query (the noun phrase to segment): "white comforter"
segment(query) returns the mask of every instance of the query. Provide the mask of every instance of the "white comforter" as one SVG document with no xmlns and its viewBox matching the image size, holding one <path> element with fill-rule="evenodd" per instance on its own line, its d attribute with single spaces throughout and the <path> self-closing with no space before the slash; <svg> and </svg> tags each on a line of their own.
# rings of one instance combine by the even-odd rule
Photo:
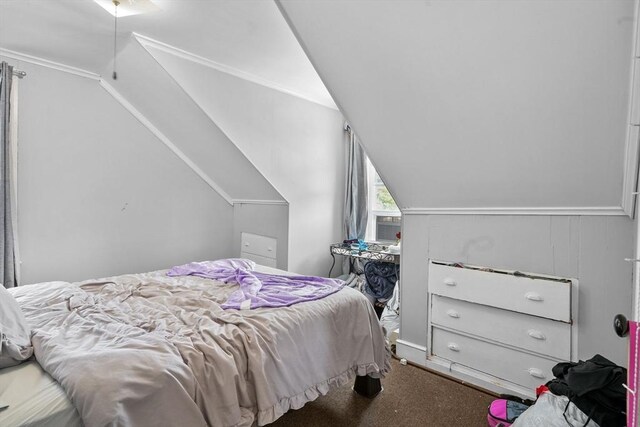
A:
<svg viewBox="0 0 640 427">
<path fill-rule="evenodd" d="M 373 309 L 364 296 L 348 287 L 326 298 L 285 308 L 244 311 L 222 310 L 219 306 L 237 286 L 194 277 L 168 278 L 161 272 L 121 276 L 94 282 L 69 283 L 55 282 L 17 288 L 13 293 L 33 327 L 33 341 L 36 358 L 46 371 L 61 384 L 76 407 L 86 425 L 212 426 L 261 425 L 270 423 L 290 409 L 296 409 L 357 375 L 386 373 L 389 368 L 389 355 L 384 343 L 384 336 Z"/>
</svg>

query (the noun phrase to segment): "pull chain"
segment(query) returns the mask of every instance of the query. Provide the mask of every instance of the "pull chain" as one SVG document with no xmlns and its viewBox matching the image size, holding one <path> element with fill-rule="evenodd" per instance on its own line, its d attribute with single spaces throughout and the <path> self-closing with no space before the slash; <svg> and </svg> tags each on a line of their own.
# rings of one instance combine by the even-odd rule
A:
<svg viewBox="0 0 640 427">
<path fill-rule="evenodd" d="M 113 72 L 112 76 L 113 80 L 117 80 L 116 65 L 116 57 L 117 47 L 116 49 L 117 41 L 117 25 L 118 17 L 117 13 L 118 9 L 118 5 L 121 3 L 117 0 L 112 0 L 113 3 L 115 7 L 114 20 L 114 42 L 113 65 Z"/>
</svg>

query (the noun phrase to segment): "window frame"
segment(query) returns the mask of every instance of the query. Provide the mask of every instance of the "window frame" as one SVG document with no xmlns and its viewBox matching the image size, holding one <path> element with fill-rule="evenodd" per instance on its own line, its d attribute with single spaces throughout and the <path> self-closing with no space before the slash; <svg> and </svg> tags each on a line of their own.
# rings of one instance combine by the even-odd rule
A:
<svg viewBox="0 0 640 427">
<path fill-rule="evenodd" d="M 386 189 L 386 185 L 377 172 L 374 166 L 368 157 L 366 162 L 367 168 L 368 194 L 368 213 L 366 233 L 365 239 L 368 241 L 386 243 L 395 243 L 395 240 L 379 240 L 377 234 L 377 217 L 402 217 L 402 214 L 397 205 L 395 210 L 386 210 L 374 209 L 377 199 L 377 194 L 376 175 L 382 184 Z"/>
</svg>

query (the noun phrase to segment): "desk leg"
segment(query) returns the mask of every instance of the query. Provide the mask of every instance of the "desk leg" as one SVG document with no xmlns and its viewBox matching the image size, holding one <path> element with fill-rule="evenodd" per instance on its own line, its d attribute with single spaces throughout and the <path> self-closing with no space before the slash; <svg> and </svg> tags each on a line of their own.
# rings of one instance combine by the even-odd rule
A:
<svg viewBox="0 0 640 427">
<path fill-rule="evenodd" d="M 335 260 L 335 256 L 331 251 L 330 253 L 331 255 L 333 260 L 332 265 L 329 272 L 328 276 L 330 279 L 332 271 L 335 265 L 336 259 Z"/>
<path fill-rule="evenodd" d="M 379 378 L 373 378 L 369 376 L 357 376 L 354 383 L 353 390 L 360 395 L 368 398 L 372 398 L 376 396 L 382 389 L 381 382 Z"/>
</svg>

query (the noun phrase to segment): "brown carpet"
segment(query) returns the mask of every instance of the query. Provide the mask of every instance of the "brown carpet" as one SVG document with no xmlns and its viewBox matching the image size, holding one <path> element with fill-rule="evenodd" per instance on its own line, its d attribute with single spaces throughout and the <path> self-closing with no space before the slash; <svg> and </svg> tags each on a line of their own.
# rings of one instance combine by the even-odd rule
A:
<svg viewBox="0 0 640 427">
<path fill-rule="evenodd" d="M 352 383 L 343 386 L 295 411 L 289 412 L 269 426 L 280 427 L 360 426 L 385 427 L 416 426 L 437 427 L 455 426 L 470 427 L 487 427 L 486 415 L 488 405 L 496 397 L 411 365 L 402 366 L 397 359 L 393 359 L 391 372 L 382 381 L 384 389 L 379 395 L 371 400 L 358 395 L 351 390 Z"/>
</svg>

